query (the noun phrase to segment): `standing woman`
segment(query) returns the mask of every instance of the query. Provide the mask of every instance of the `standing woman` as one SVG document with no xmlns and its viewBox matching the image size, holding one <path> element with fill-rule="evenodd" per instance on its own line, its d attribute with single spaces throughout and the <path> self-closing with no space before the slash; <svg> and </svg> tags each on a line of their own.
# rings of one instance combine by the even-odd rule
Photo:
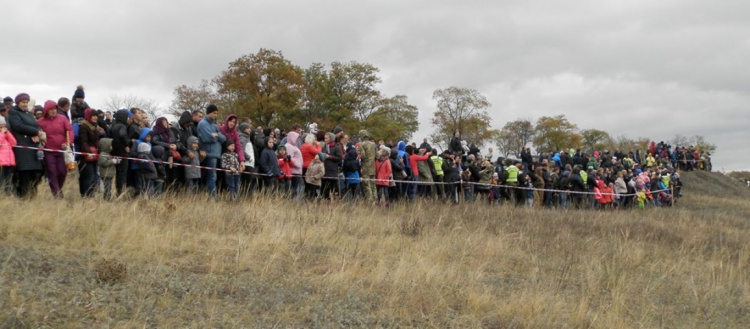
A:
<svg viewBox="0 0 750 329">
<path fill-rule="evenodd" d="M 43 111 L 43 115 L 38 121 L 41 128 L 46 134 L 47 137 L 45 145 L 45 149 L 49 149 L 53 151 L 44 151 L 44 160 L 47 176 L 52 194 L 55 198 L 63 198 L 62 190 L 67 176 L 67 169 L 65 165 L 63 150 L 67 147 L 70 142 L 74 140 L 74 136 L 71 124 L 64 115 L 58 115 L 58 106 L 55 101 L 49 100 L 44 103 Z"/>
<path fill-rule="evenodd" d="M 243 152 L 238 148 L 242 145 L 240 138 L 239 130 L 237 129 L 239 124 L 237 116 L 234 114 L 229 114 L 225 119 L 223 125 L 219 127 L 220 132 L 225 136 L 227 140 L 232 140 L 236 148 L 238 157 L 240 162 L 240 172 L 244 172 L 244 168 L 246 159 Z M 224 182 L 223 176 L 226 173 L 222 172 L 218 172 L 219 176 L 217 180 L 219 182 Z"/>
<path fill-rule="evenodd" d="M 183 145 L 177 142 L 174 134 L 170 128 L 168 120 L 164 117 L 161 117 L 157 119 L 153 129 L 153 136 L 151 142 L 154 145 L 162 146 L 166 151 L 168 156 L 172 157 L 173 163 L 181 163 L 182 161 L 181 155 L 185 152 Z M 178 179 L 181 167 L 172 165 L 171 168 L 166 167 L 167 178 L 166 182 L 167 190 L 171 190 Z"/>
<path fill-rule="evenodd" d="M 338 180 L 339 164 L 343 157 L 341 150 L 341 148 L 337 146 L 341 139 L 336 137 L 333 133 L 326 133 L 323 145 L 322 146 L 322 152 L 326 154 L 326 157 L 324 163 L 325 172 L 322 184 L 322 191 L 324 199 L 332 200 L 337 193 L 341 193 L 338 190 Z"/>
<path fill-rule="evenodd" d="M 99 138 L 103 131 L 103 129 L 97 126 L 98 117 L 94 109 L 88 108 L 84 110 L 84 120 L 80 127 L 79 140 L 83 152 L 91 154 L 96 152 L 97 156 L 87 155 L 84 156 L 79 164 L 79 190 L 82 197 L 87 198 L 93 197 L 97 181 L 98 152 Z"/>
<path fill-rule="evenodd" d="M 28 108 L 30 97 L 25 93 L 21 93 L 16 96 L 15 101 L 16 105 L 10 109 L 8 116 L 8 127 L 16 140 L 18 146 L 37 147 L 41 146 L 40 139 L 43 139 L 44 133 L 33 115 Z M 15 148 L 14 152 L 16 159 L 16 166 L 15 173 L 12 180 L 16 195 L 21 198 L 31 197 L 35 196 L 36 188 L 42 177 L 42 154 L 33 149 L 27 149 Z"/>
</svg>

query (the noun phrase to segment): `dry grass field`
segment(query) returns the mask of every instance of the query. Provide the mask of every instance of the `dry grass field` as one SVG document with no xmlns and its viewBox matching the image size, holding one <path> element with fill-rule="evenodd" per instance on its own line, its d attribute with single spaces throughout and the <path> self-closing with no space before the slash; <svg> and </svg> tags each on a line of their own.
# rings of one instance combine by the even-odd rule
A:
<svg viewBox="0 0 750 329">
<path fill-rule="evenodd" d="M 4 198 L 0 202 L 0 327 L 41 328 L 346 328 L 350 327 L 489 328 L 710 328 L 749 328 L 750 320 L 750 190 L 716 173 L 684 173 L 684 196 L 675 208 L 610 212 L 515 209 L 511 207 L 457 206 L 424 203 L 387 209 L 345 204 L 299 205 L 281 200 L 258 198 L 239 205 L 195 199 L 121 201 L 102 203 L 51 199 L 46 188 L 33 203 Z"/>
</svg>

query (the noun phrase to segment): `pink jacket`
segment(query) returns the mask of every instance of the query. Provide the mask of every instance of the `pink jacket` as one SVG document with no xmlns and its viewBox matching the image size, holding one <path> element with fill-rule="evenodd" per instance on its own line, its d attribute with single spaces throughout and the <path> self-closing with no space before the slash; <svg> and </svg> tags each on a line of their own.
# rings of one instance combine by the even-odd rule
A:
<svg viewBox="0 0 750 329">
<path fill-rule="evenodd" d="M 292 131 L 287 134 L 287 144 L 285 145 L 287 152 L 292 158 L 291 169 L 291 173 L 295 175 L 302 175 L 303 163 L 303 157 L 300 149 L 296 146 L 299 136 L 297 132 Z"/>
<path fill-rule="evenodd" d="M 64 115 L 58 114 L 51 118 L 47 115 L 47 111 L 45 111 L 44 116 L 38 120 L 39 125 L 44 132 L 46 133 L 47 137 L 45 148 L 56 150 L 60 150 L 63 143 L 67 143 L 68 139 L 72 143 L 74 139 L 74 135 L 72 127 L 69 121 Z"/>
<path fill-rule="evenodd" d="M 16 166 L 15 156 L 13 150 L 13 146 L 17 145 L 17 142 L 13 135 L 8 131 L 4 133 L 0 133 L 0 166 Z"/>
</svg>

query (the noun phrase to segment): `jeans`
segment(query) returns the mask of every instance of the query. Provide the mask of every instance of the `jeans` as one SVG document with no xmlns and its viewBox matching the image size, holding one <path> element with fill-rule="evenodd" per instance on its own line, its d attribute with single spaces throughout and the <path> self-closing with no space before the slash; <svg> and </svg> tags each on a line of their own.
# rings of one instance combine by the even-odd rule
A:
<svg viewBox="0 0 750 329">
<path fill-rule="evenodd" d="M 96 189 L 97 177 L 97 170 L 98 164 L 95 162 L 91 162 L 79 161 L 79 170 L 80 174 L 79 181 L 79 191 L 82 197 L 86 197 L 90 198 L 94 196 L 94 193 Z"/>
<path fill-rule="evenodd" d="M 567 207 L 567 193 L 565 192 L 561 192 L 559 194 L 560 206 L 563 210 L 564 209 Z"/>
<path fill-rule="evenodd" d="M 224 177 L 224 181 L 230 198 L 232 200 L 236 200 L 237 198 L 240 187 L 241 176 L 228 173 L 226 173 Z"/>
<path fill-rule="evenodd" d="M 210 196 L 216 198 L 217 196 L 217 189 L 216 185 L 217 173 L 215 169 L 210 169 L 206 171 L 206 184 L 207 190 Z M 216 168 L 218 159 L 214 158 L 206 158 L 204 165 L 210 168 Z"/>
<path fill-rule="evenodd" d="M 162 195 L 164 185 L 164 181 L 160 179 L 152 179 L 148 180 L 144 181 L 145 194 L 149 197 L 158 197 Z"/>
<path fill-rule="evenodd" d="M 304 190 L 304 181 L 303 177 L 299 176 L 292 176 L 291 181 L 291 186 L 292 194 L 293 198 L 297 199 L 301 198 L 302 195 Z"/>
<path fill-rule="evenodd" d="M 474 198 L 474 194 L 473 185 L 469 185 L 471 186 L 465 187 L 463 188 L 464 192 L 465 202 L 468 203 L 473 202 Z"/>
<path fill-rule="evenodd" d="M 381 197 L 382 197 L 384 201 L 388 203 L 389 201 L 389 187 L 387 186 L 377 186 L 377 202 L 380 203 L 381 201 Z"/>
</svg>

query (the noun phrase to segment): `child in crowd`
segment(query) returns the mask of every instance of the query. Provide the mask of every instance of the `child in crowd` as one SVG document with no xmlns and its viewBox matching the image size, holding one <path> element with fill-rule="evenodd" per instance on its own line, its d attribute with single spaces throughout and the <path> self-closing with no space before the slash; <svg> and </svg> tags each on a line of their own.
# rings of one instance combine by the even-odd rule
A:
<svg viewBox="0 0 750 329">
<path fill-rule="evenodd" d="M 235 145 L 233 140 L 229 139 L 224 143 L 224 152 L 221 157 L 221 167 L 229 171 L 224 174 L 225 183 L 228 191 L 230 201 L 236 200 L 238 196 L 240 181 L 241 177 L 240 164 L 238 155 L 235 151 Z"/>
<path fill-rule="evenodd" d="M 278 179 L 279 179 L 279 188 L 281 192 L 285 193 L 291 190 L 291 184 L 292 174 L 291 170 L 292 164 L 291 156 L 286 152 L 286 148 L 284 145 L 280 145 L 276 151 L 277 157 L 278 162 L 281 174 Z"/>
<path fill-rule="evenodd" d="M 5 117 L 0 116 L 0 189 L 7 193 L 10 193 L 11 185 L 11 178 L 13 170 L 16 164 L 15 156 L 12 148 L 17 145 L 17 141 L 9 130 L 7 129 Z"/>
<path fill-rule="evenodd" d="M 389 196 L 390 180 L 392 173 L 392 169 L 390 161 L 390 155 L 391 151 L 388 147 L 382 146 L 379 152 L 375 163 L 376 171 L 377 201 L 378 205 L 382 205 L 381 198 L 385 201 L 386 208 L 390 206 Z"/>
<path fill-rule="evenodd" d="M 153 182 L 157 180 L 158 176 L 156 168 L 154 162 L 153 164 L 154 159 L 151 153 L 151 146 L 147 143 L 140 143 L 137 148 L 137 160 L 135 162 L 139 169 L 138 172 L 138 177 L 135 178 L 139 180 L 143 183 L 144 190 L 148 190 L 148 187 L 153 185 Z"/>
<path fill-rule="evenodd" d="M 490 195 L 490 202 L 495 205 L 499 204 L 500 194 L 500 177 L 498 172 L 494 172 L 490 183 L 491 184 Z"/>
<path fill-rule="evenodd" d="M 353 143 L 349 143 L 344 160 L 343 167 L 344 175 L 346 179 L 346 184 L 347 188 L 346 195 L 348 200 L 350 200 L 357 197 L 358 193 L 358 189 L 360 182 L 360 176 L 361 164 L 359 158 L 357 147 L 354 147 Z"/>
<path fill-rule="evenodd" d="M 146 185 L 141 174 L 140 175 L 141 170 L 140 161 L 131 161 L 130 166 L 130 172 L 128 175 L 129 184 L 135 189 L 135 196 L 138 196 L 142 191 L 146 189 Z M 137 159 L 139 151 L 138 147 L 142 144 L 147 144 L 149 147 L 149 154 L 150 156 L 151 146 L 152 130 L 149 128 L 142 128 L 139 137 L 135 142 L 131 151 L 135 151 L 135 156 Z"/>
<path fill-rule="evenodd" d="M 118 157 L 111 156 L 113 138 L 101 138 L 99 141 L 99 154 L 98 163 L 100 176 L 102 180 L 104 189 L 103 194 L 104 201 L 111 201 L 111 193 L 112 181 L 116 174 L 116 165 L 120 163 L 121 159 Z"/>
<path fill-rule="evenodd" d="M 316 198 L 320 196 L 321 189 L 322 183 L 322 178 L 325 172 L 323 161 L 324 154 L 320 152 L 319 156 L 314 157 L 309 165 L 305 175 L 305 181 L 308 185 L 309 189 L 307 188 L 308 196 L 312 198 Z"/>
<path fill-rule="evenodd" d="M 199 168 L 200 164 L 204 159 L 200 151 L 198 138 L 194 136 L 190 136 L 187 140 L 188 148 L 185 155 L 182 160 L 184 164 L 189 165 L 184 167 L 186 184 L 190 193 L 195 194 L 197 193 L 201 178 L 201 169 Z"/>
<path fill-rule="evenodd" d="M 525 175 L 524 184 L 526 196 L 526 207 L 529 208 L 533 208 L 534 200 L 534 192 L 533 187 L 530 176 L 527 174 Z"/>
</svg>

